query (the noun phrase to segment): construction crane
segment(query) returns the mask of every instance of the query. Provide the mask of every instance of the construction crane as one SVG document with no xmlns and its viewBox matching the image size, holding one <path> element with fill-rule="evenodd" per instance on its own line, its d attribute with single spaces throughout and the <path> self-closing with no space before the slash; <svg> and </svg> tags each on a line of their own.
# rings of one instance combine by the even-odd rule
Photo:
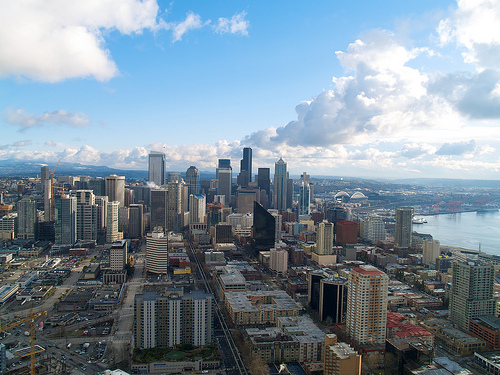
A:
<svg viewBox="0 0 500 375">
<path fill-rule="evenodd" d="M 46 315 L 48 311 L 42 311 L 34 314 L 31 308 L 30 312 L 30 316 L 9 324 L 3 327 L 0 327 L 0 332 L 3 332 L 27 322 L 30 321 L 30 352 L 29 354 L 31 358 L 31 374 L 34 375 L 36 374 L 35 361 L 35 354 L 37 353 L 35 350 L 35 324 L 34 322 L 36 318 Z"/>
</svg>

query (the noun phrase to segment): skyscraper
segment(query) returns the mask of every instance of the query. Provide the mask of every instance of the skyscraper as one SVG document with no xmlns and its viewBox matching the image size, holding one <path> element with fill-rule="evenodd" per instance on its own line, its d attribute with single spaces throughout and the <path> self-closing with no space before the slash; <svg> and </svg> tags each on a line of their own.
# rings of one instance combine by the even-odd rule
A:
<svg viewBox="0 0 500 375">
<path fill-rule="evenodd" d="M 305 171 L 301 177 L 301 180 L 299 188 L 299 215 L 310 215 L 311 190 L 310 189 L 309 174 L 308 176 Z"/>
<path fill-rule="evenodd" d="M 240 163 L 240 173 L 238 177 L 238 182 L 237 180 L 238 185 L 244 187 L 248 187 L 252 179 L 252 148 L 243 148 L 243 158 Z"/>
<path fill-rule="evenodd" d="M 144 206 L 141 204 L 131 204 L 129 208 L 129 220 L 128 233 L 128 237 L 133 238 L 140 238 L 144 236 L 144 223 L 143 219 L 144 211 Z"/>
<path fill-rule="evenodd" d="M 287 206 L 287 194 L 288 178 L 287 165 L 281 157 L 275 164 L 274 185 L 274 189 L 273 204 L 274 208 L 280 211 L 286 210 Z"/>
<path fill-rule="evenodd" d="M 411 238 L 412 234 L 413 207 L 396 207 L 395 232 L 395 243 L 398 247 L 403 248 L 410 248 L 412 244 Z"/>
<path fill-rule="evenodd" d="M 184 203 L 188 203 L 183 200 L 185 199 L 183 190 L 186 188 L 184 181 L 181 180 L 176 182 L 168 182 L 168 191 L 167 214 L 167 230 L 170 230 L 178 232 L 180 231 L 183 225 Z"/>
<path fill-rule="evenodd" d="M 125 194 L 125 176 L 118 176 L 115 174 L 105 177 L 105 186 L 106 194 L 109 198 L 109 202 L 118 201 L 120 207 L 123 207 L 125 203 L 124 192 Z"/>
<path fill-rule="evenodd" d="M 425 240 L 423 241 L 422 254 L 422 263 L 426 265 L 434 264 L 436 263 L 436 259 L 439 257 L 440 253 L 440 242 L 437 240 L 427 241 L 429 240 Z"/>
<path fill-rule="evenodd" d="M 230 159 L 219 159 L 219 165 L 216 171 L 216 176 L 218 183 L 217 194 L 225 196 L 225 205 L 229 207 L 231 200 L 232 174 L 232 169 L 230 165 Z"/>
<path fill-rule="evenodd" d="M 168 252 L 168 239 L 162 230 L 156 229 L 151 232 L 153 233 L 148 233 L 146 239 L 146 251 L 145 264 L 147 272 L 159 274 L 167 274 L 169 265 Z"/>
<path fill-rule="evenodd" d="M 190 208 L 189 213 L 189 223 L 201 223 L 205 222 L 206 208 L 206 198 L 204 194 L 191 194 L 189 197 L 189 204 Z"/>
<path fill-rule="evenodd" d="M 73 245 L 76 241 L 77 223 L 76 219 L 77 207 L 77 197 L 63 197 L 55 197 L 55 208 L 54 212 L 55 222 L 55 244 L 66 244 Z"/>
<path fill-rule="evenodd" d="M 88 182 L 88 188 L 93 191 L 93 192 L 95 196 L 105 196 L 106 194 L 105 180 L 101 177 L 95 177 L 97 178 L 90 179 Z"/>
<path fill-rule="evenodd" d="M 186 180 L 185 182 L 188 188 L 188 193 L 189 195 L 194 194 L 200 194 L 201 188 L 200 176 L 200 172 L 198 170 L 195 166 L 191 166 L 187 169 L 186 174 Z"/>
<path fill-rule="evenodd" d="M 468 332 L 470 319 L 486 315 L 493 315 L 495 311 L 494 287 L 495 273 L 494 265 L 478 261 L 468 261 L 466 262 L 458 261 L 453 263 L 452 268 L 452 285 L 450 297 L 450 319 L 463 331 Z"/>
<path fill-rule="evenodd" d="M 257 183 L 258 187 L 261 191 L 260 197 L 261 199 L 260 203 L 265 209 L 270 208 L 272 201 L 272 193 L 270 190 L 270 168 L 258 168 Z"/>
<path fill-rule="evenodd" d="M 334 237 L 333 224 L 326 221 L 322 221 L 324 222 L 318 224 L 316 239 L 316 250 L 317 254 L 324 255 L 328 255 L 332 254 L 332 250 L 334 242 Z"/>
<path fill-rule="evenodd" d="M 119 209 L 120 205 L 118 201 L 109 201 L 107 204 L 107 214 L 106 237 L 106 243 L 112 243 L 123 238 L 123 233 L 119 232 Z"/>
<path fill-rule="evenodd" d="M 348 277 L 348 294 L 346 324 L 347 335 L 359 345 L 385 345 L 386 335 L 387 310 L 388 290 L 388 276 L 383 272 L 372 266 L 362 266 L 351 270 Z"/>
<path fill-rule="evenodd" d="M 179 181 L 181 181 L 182 177 L 182 173 L 180 172 L 168 172 L 167 175 L 167 183 Z"/>
<path fill-rule="evenodd" d="M 37 215 L 36 202 L 29 198 L 24 198 L 17 203 L 18 220 L 17 237 L 19 239 L 35 240 L 36 236 L 36 232 L 38 219 Z"/>
<path fill-rule="evenodd" d="M 253 237 L 255 248 L 257 252 L 262 251 L 268 251 L 274 246 L 275 242 L 275 217 L 270 213 L 261 205 L 257 202 L 254 202 L 254 214 L 253 233 Z"/>
<path fill-rule="evenodd" d="M 122 271 L 125 267 L 127 263 L 128 254 L 127 247 L 127 240 L 120 240 L 113 243 L 110 249 L 110 269 L 113 271 Z"/>
<path fill-rule="evenodd" d="M 134 325 L 135 347 L 140 348 L 173 347 L 184 344 L 196 346 L 200 346 L 212 344 L 213 338 L 213 331 L 214 303 L 212 295 L 199 291 L 193 291 L 185 294 L 182 289 L 173 289 L 165 289 L 162 294 L 155 292 L 147 292 L 135 296 Z"/>
<path fill-rule="evenodd" d="M 162 152 L 156 151 L 152 151 L 149 153 L 148 164 L 148 181 L 154 183 L 158 186 L 165 184 L 165 175 L 166 171 L 165 154 Z"/>
<path fill-rule="evenodd" d="M 164 188 L 159 189 L 155 189 L 151 190 L 150 200 L 151 208 L 150 226 L 152 230 L 157 227 L 161 227 L 163 232 L 164 231 L 168 230 L 167 225 L 167 214 L 168 194 L 168 190 Z"/>
<path fill-rule="evenodd" d="M 380 216 L 374 215 L 369 215 L 364 221 L 364 229 L 363 238 L 368 241 L 374 244 L 380 241 L 384 241 L 386 239 L 386 235 L 385 224 L 383 220 Z"/>
</svg>

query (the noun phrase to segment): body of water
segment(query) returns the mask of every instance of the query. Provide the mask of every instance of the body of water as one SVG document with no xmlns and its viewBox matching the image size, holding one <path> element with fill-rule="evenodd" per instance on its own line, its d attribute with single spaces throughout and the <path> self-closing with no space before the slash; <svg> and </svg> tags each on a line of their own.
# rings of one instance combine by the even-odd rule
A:
<svg viewBox="0 0 500 375">
<path fill-rule="evenodd" d="M 416 217 L 424 217 L 428 223 L 413 225 L 413 230 L 419 233 L 424 233 L 431 234 L 435 240 L 439 240 L 441 245 L 461 247 L 466 249 L 475 250 L 479 250 L 479 245 L 482 252 L 495 255 L 500 255 L 500 211 L 491 211 L 487 212 L 468 212 L 464 213 L 421 216 L 416 215 Z"/>
</svg>

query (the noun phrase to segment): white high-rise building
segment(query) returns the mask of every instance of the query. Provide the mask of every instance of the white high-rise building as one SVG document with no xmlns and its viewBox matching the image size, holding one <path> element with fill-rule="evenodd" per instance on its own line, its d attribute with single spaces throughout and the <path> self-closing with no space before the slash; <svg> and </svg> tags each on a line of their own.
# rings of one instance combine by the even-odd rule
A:
<svg viewBox="0 0 500 375">
<path fill-rule="evenodd" d="M 92 190 L 77 190 L 71 191 L 71 195 L 77 199 L 77 239 L 85 241 L 96 241 L 99 225 L 99 208 L 95 203 L 95 196 Z"/>
<path fill-rule="evenodd" d="M 439 257 L 440 253 L 440 242 L 437 240 L 427 241 L 429 240 L 424 240 L 423 243 L 423 252 L 422 263 L 426 265 L 434 264 L 436 263 L 436 259 Z"/>
<path fill-rule="evenodd" d="M 119 231 L 119 211 L 120 203 L 117 201 L 112 201 L 107 203 L 107 208 L 106 243 L 112 243 L 123 238 L 123 233 Z"/>
<path fill-rule="evenodd" d="M 168 239 L 161 228 L 153 231 L 152 233 L 148 233 L 146 239 L 146 256 L 145 260 L 146 270 L 149 272 L 159 274 L 167 274 L 169 265 L 168 252 Z"/>
<path fill-rule="evenodd" d="M 189 223 L 201 223 L 205 222 L 206 210 L 206 198 L 204 194 L 191 194 L 189 197 Z"/>
<path fill-rule="evenodd" d="M 320 255 L 328 255 L 332 254 L 332 250 L 334 242 L 334 225 L 328 221 L 324 221 L 318 224 L 316 238 L 316 253 Z"/>
<path fill-rule="evenodd" d="M 77 210 L 77 199 L 74 197 L 68 197 L 64 196 L 62 197 L 56 197 L 55 202 L 55 209 L 54 213 L 55 223 L 54 227 L 55 231 L 55 244 L 68 244 L 72 245 L 76 242 L 77 222 L 76 218 Z"/>
<path fill-rule="evenodd" d="M 388 276 L 383 272 L 372 266 L 364 265 L 353 269 L 349 272 L 348 281 L 346 328 L 348 334 L 352 340 L 361 345 L 385 345 L 386 333 L 388 290 Z"/>
<path fill-rule="evenodd" d="M 279 248 L 272 248 L 270 251 L 270 255 L 269 264 L 271 269 L 279 276 L 284 277 L 287 275 L 288 265 L 288 251 L 278 247 Z"/>
<path fill-rule="evenodd" d="M 158 186 L 165 185 L 165 175 L 166 171 L 165 158 L 165 154 L 162 152 L 154 151 L 149 152 L 148 165 L 148 181 L 152 182 Z"/>
<path fill-rule="evenodd" d="M 383 220 L 380 216 L 370 215 L 364 221 L 364 233 L 363 238 L 368 241 L 375 244 L 380 241 L 384 241 L 386 238 L 386 233 L 385 224 Z"/>
</svg>

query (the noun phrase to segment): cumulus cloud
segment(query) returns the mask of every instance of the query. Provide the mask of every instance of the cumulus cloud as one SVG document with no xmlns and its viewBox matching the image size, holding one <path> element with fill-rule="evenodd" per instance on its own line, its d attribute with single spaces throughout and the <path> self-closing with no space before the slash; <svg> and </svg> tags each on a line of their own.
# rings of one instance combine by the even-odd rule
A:
<svg viewBox="0 0 500 375">
<path fill-rule="evenodd" d="M 161 24 L 157 22 L 158 6 L 155 0 L 110 0 L 106 1 L 92 0 L 76 0 L 69 2 L 62 0 L 54 0 L 49 3 L 39 0 L 32 1 L 21 0 L 12 2 L 0 2 L 1 21 L 0 26 L 0 76 L 21 76 L 44 82 L 55 82 L 74 77 L 91 77 L 100 81 L 106 81 L 118 74 L 118 69 L 104 45 L 103 32 L 115 30 L 128 35 L 141 32 L 145 29 L 156 30 Z"/>
<path fill-rule="evenodd" d="M 215 32 L 222 34 L 227 33 L 235 34 L 248 35 L 249 21 L 245 19 L 247 13 L 243 11 L 243 12 L 233 15 L 231 19 L 226 18 L 222 17 L 218 19 L 217 25 L 214 28 Z"/>
<path fill-rule="evenodd" d="M 471 140 L 467 142 L 445 143 L 441 147 L 436 153 L 438 155 L 462 155 L 474 152 L 476 148 L 476 144 L 474 140 Z"/>
<path fill-rule="evenodd" d="M 75 113 L 71 113 L 64 110 L 60 110 L 51 112 L 46 112 L 42 115 L 36 115 L 27 113 L 24 109 L 18 109 L 16 110 L 8 110 L 7 113 L 6 122 L 10 124 L 19 126 L 23 129 L 27 129 L 36 126 L 41 126 L 45 124 L 54 124 L 69 125 L 78 128 L 84 127 L 90 124 L 90 120 L 89 116 L 81 112 Z"/>
<path fill-rule="evenodd" d="M 448 123 L 449 105 L 445 100 L 428 94 L 425 84 L 428 80 L 428 76 L 409 66 L 409 62 L 423 53 L 429 52 L 426 48 L 406 48 L 397 42 L 391 34 L 383 31 L 374 31 L 363 40 L 358 40 L 349 45 L 346 52 L 339 51 L 335 54 L 347 72 L 353 72 L 353 76 L 333 77 L 334 89 L 324 91 L 310 101 L 304 101 L 296 107 L 297 119 L 277 129 L 267 129 L 250 135 L 246 141 L 261 147 L 275 147 L 280 144 L 318 146 L 324 147 L 340 144 L 365 144 L 375 137 L 394 137 L 412 131 Z"/>
<path fill-rule="evenodd" d="M 431 154 L 436 152 L 437 148 L 434 146 L 427 144 L 415 143 L 410 144 L 405 144 L 402 146 L 400 155 L 406 158 L 415 159 L 413 158 L 418 158 L 422 156 Z"/>
<path fill-rule="evenodd" d="M 140 34 L 147 30 L 154 32 L 164 29 L 173 31 L 173 42 L 180 41 L 186 32 L 209 25 L 211 21 L 202 22 L 200 16 L 192 12 L 188 13 L 185 20 L 178 22 L 167 22 L 160 17 L 157 0 L 74 0 L 70 1 L 60 0 L 53 0 L 49 3 L 41 0 L 0 1 L 0 77 L 11 76 L 46 82 L 58 82 L 66 79 L 87 77 L 106 82 L 120 73 L 118 68 L 105 44 L 105 37 L 114 30 L 124 35 Z M 248 25 L 244 12 L 232 17 L 218 32 L 228 32 L 246 35 Z"/>
</svg>

